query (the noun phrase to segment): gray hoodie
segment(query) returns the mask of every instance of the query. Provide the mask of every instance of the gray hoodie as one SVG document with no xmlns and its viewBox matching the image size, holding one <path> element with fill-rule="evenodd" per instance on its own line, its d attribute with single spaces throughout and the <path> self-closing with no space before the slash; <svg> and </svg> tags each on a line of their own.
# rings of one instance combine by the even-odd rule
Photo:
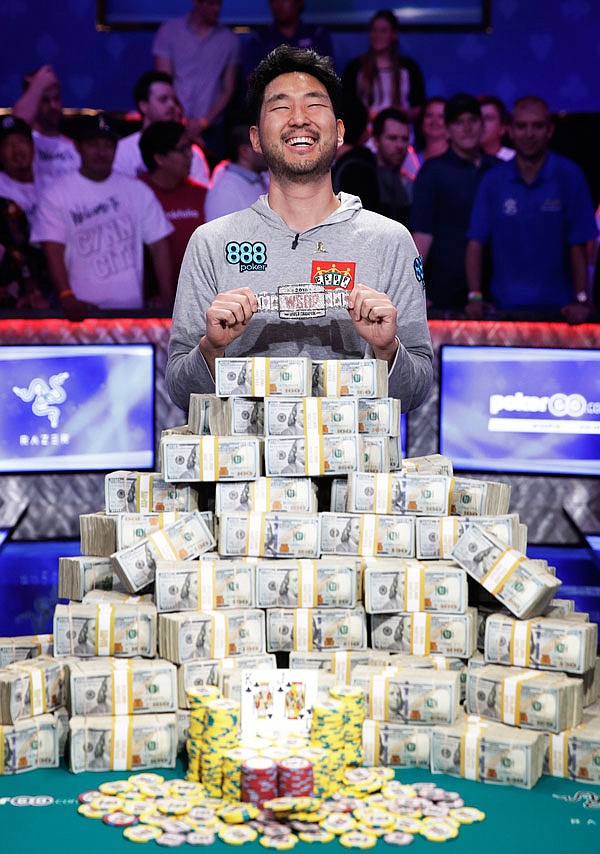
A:
<svg viewBox="0 0 600 854">
<path fill-rule="evenodd" d="M 341 206 L 319 225 L 296 235 L 270 207 L 264 195 L 252 206 L 200 226 L 191 237 L 182 264 L 175 302 L 166 375 L 167 389 L 174 403 L 187 411 L 190 393 L 214 393 L 213 379 L 198 346 L 205 331 L 206 311 L 218 293 L 246 286 L 258 294 L 277 294 L 280 286 L 315 282 L 347 290 L 360 283 L 387 294 L 397 310 L 397 335 L 400 345 L 389 375 L 389 395 L 401 399 L 403 411 L 418 407 L 424 400 L 431 386 L 433 350 L 426 319 L 424 286 L 421 260 L 408 230 L 398 223 L 364 209 L 358 197 L 340 193 Z M 316 359 L 350 359 L 373 355 L 364 340 L 356 331 L 345 307 L 328 307 L 324 316 L 310 316 L 299 297 L 297 316 L 291 319 L 286 311 L 256 312 L 244 333 L 227 348 L 226 356 L 306 356 Z"/>
</svg>

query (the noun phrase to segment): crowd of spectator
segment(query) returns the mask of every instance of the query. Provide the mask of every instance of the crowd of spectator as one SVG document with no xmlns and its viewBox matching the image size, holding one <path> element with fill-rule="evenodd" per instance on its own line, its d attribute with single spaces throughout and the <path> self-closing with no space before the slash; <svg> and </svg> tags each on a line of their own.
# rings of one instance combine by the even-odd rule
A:
<svg viewBox="0 0 600 854">
<path fill-rule="evenodd" d="M 0 122 L 0 311 L 63 312 L 71 321 L 108 310 L 168 312 L 172 308 L 179 270 L 190 235 L 201 224 L 249 206 L 270 189 L 263 155 L 252 146 L 244 103 L 246 85 L 255 65 L 280 43 L 311 49 L 335 62 L 332 38 L 326 27 L 302 21 L 303 0 L 270 0 L 272 23 L 242 40 L 219 22 L 221 0 L 193 0 L 189 14 L 166 21 L 155 34 L 149 65 L 132 88 L 136 120 L 129 128 L 109 114 L 89 110 L 65 124 L 59 80 L 50 64 L 24 75 L 22 95 Z M 344 95 L 340 116 L 346 129 L 337 149 L 332 175 L 334 191 L 359 196 L 364 207 L 404 224 L 410 231 L 423 260 L 429 315 L 473 318 L 529 315 L 582 323 L 596 316 L 593 279 L 597 252 L 597 230 L 590 191 L 579 166 L 550 150 L 554 124 L 548 105 L 539 97 L 523 94 L 509 110 L 497 95 L 459 92 L 446 99 L 426 92 L 426 80 L 417 61 L 403 54 L 400 27 L 392 11 L 380 10 L 368 22 L 364 51 L 340 69 Z"/>
</svg>

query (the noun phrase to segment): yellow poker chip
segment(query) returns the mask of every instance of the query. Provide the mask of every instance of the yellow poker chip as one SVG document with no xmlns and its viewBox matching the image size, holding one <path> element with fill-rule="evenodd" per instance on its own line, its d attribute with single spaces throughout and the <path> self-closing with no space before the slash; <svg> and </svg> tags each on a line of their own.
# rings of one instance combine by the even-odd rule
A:
<svg viewBox="0 0 600 854">
<path fill-rule="evenodd" d="M 289 833 L 279 836 L 262 836 L 259 841 L 260 845 L 266 848 L 272 848 L 276 850 L 288 850 L 295 847 L 298 841 L 298 837 L 294 834 Z"/>
<path fill-rule="evenodd" d="M 297 806 L 297 810 L 306 813 L 310 813 L 319 810 L 323 804 L 322 799 L 314 797 L 296 798 Z M 294 814 L 292 817 L 296 818 L 299 817 Z"/>
<path fill-rule="evenodd" d="M 400 831 L 415 834 L 421 833 L 423 826 L 422 822 L 417 818 L 409 816 L 396 816 L 394 819 L 394 829 Z"/>
<path fill-rule="evenodd" d="M 384 836 L 384 835 L 389 833 L 393 831 L 393 826 L 383 827 L 374 827 L 358 822 L 356 829 L 362 832 L 378 837 Z"/>
<path fill-rule="evenodd" d="M 422 819 L 422 823 L 424 827 L 431 824 L 435 822 L 440 822 L 444 824 L 446 823 L 456 828 L 456 829 L 460 829 L 460 822 L 456 818 L 449 816 L 427 816 Z"/>
<path fill-rule="evenodd" d="M 301 811 L 303 812 L 293 812 L 288 817 L 289 819 L 311 823 L 319 823 L 325 819 L 331 813 L 323 807 L 312 812 Z"/>
<path fill-rule="evenodd" d="M 141 824 L 162 828 L 163 824 L 169 819 L 168 815 L 161 814 L 155 811 L 148 811 L 139 815 L 138 818 Z"/>
<path fill-rule="evenodd" d="M 485 820 L 486 816 L 485 813 L 478 809 L 473 807 L 464 806 L 451 809 L 449 815 L 452 818 L 456 819 L 461 824 L 470 824 L 474 822 L 479 822 Z"/>
<path fill-rule="evenodd" d="M 360 831 L 355 830 L 341 835 L 339 841 L 341 845 L 347 848 L 353 848 L 366 849 L 374 847 L 377 843 L 377 837 Z"/>
<path fill-rule="evenodd" d="M 86 818 L 97 819 L 101 819 L 108 814 L 108 810 L 101 810 L 93 808 L 90 804 L 85 803 L 78 806 L 78 813 Z"/>
<path fill-rule="evenodd" d="M 303 831 L 298 834 L 300 840 L 309 843 L 330 843 L 336 836 L 330 832 L 326 831 L 321 828 L 321 829 L 309 832 L 307 831 Z"/>
<path fill-rule="evenodd" d="M 128 815 L 135 816 L 140 816 L 148 813 L 152 813 L 155 807 L 153 802 L 145 800 L 139 800 L 135 801 L 128 801 L 123 804 L 121 811 Z"/>
<path fill-rule="evenodd" d="M 160 784 L 164 783 L 165 779 L 162 775 L 152 772 L 142 772 L 130 775 L 127 779 L 128 782 L 137 787 L 146 784 Z"/>
<path fill-rule="evenodd" d="M 110 812 L 121 810 L 124 804 L 122 800 L 116 796 L 102 795 L 93 799 L 90 804 L 95 810 L 102 810 Z"/>
<path fill-rule="evenodd" d="M 392 768 L 384 766 L 375 766 L 372 770 L 374 774 L 384 781 L 392 781 L 395 776 L 394 770 Z"/>
<path fill-rule="evenodd" d="M 438 842 L 442 842 L 458 837 L 458 829 L 454 824 L 441 819 L 437 819 L 424 825 L 421 832 L 422 836 L 429 841 Z"/>
<path fill-rule="evenodd" d="M 98 786 L 99 791 L 106 795 L 115 796 L 121 793 L 132 791 L 134 787 L 128 780 L 116 780 L 114 781 L 109 781 L 102 783 Z"/>
<path fill-rule="evenodd" d="M 166 783 L 157 783 L 150 782 L 138 784 L 138 788 L 139 792 L 146 797 L 153 798 L 165 798 L 171 796 L 170 786 Z"/>
<path fill-rule="evenodd" d="M 354 811 L 353 815 L 360 822 L 368 827 L 379 828 L 387 828 L 391 829 L 394 825 L 394 817 L 383 810 L 379 808 L 360 808 Z"/>
<path fill-rule="evenodd" d="M 245 825 L 240 825 L 238 826 L 227 827 L 219 831 L 218 836 L 224 843 L 235 845 L 241 845 L 255 841 L 258 835 L 256 830 Z"/>
<path fill-rule="evenodd" d="M 283 813 L 297 811 L 301 809 L 298 805 L 298 801 L 302 799 L 295 798 L 288 796 L 281 797 L 275 798 L 264 802 L 263 807 L 272 811 L 275 813 Z"/>
<path fill-rule="evenodd" d="M 336 835 L 347 833 L 355 829 L 357 822 L 350 814 L 344 813 L 334 813 L 326 817 L 321 823 L 321 827 L 325 830 L 335 834 Z"/>
<path fill-rule="evenodd" d="M 204 788 L 200 783 L 177 779 L 175 780 L 168 781 L 168 784 L 171 790 L 171 794 L 177 797 L 189 798 L 192 797 L 202 797 L 206 794 Z"/>
<path fill-rule="evenodd" d="M 134 826 L 125 828 L 123 831 L 123 836 L 130 841 L 140 843 L 145 843 L 156 839 L 162 835 L 162 830 L 156 827 L 139 824 Z"/>
<path fill-rule="evenodd" d="M 400 796 L 412 798 L 417 796 L 416 791 L 408 784 L 403 784 L 396 780 L 391 780 L 385 783 L 382 788 L 382 794 L 387 799 L 394 799 L 400 797 Z"/>
<path fill-rule="evenodd" d="M 252 820 L 257 817 L 260 811 L 258 807 L 246 802 L 234 802 L 220 808 L 217 813 L 218 817 L 228 824 L 243 824 L 244 822 Z"/>
<path fill-rule="evenodd" d="M 190 812 L 193 805 L 183 798 L 176 798 L 168 797 L 157 800 L 156 807 L 159 812 L 166 815 L 184 815 Z"/>
</svg>

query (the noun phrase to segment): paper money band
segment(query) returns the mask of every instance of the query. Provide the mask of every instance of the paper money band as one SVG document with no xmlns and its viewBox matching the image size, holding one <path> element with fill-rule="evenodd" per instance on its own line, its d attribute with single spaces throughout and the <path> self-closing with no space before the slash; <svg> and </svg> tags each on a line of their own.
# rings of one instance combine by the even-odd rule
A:
<svg viewBox="0 0 600 854">
<path fill-rule="evenodd" d="M 363 740 L 362 744 L 363 756 L 363 765 L 368 766 L 378 766 L 380 754 L 379 723 L 376 721 L 367 719 L 363 723 Z"/>
<path fill-rule="evenodd" d="M 229 652 L 228 645 L 228 622 L 225 614 L 216 613 L 211 615 L 211 635 L 210 658 L 223 658 Z"/>
<path fill-rule="evenodd" d="M 537 678 L 544 675 L 543 673 L 532 673 L 530 674 L 519 674 L 503 678 L 501 682 L 501 701 L 500 705 L 503 723 L 518 726 L 520 721 L 520 710 L 521 692 L 522 682 Z"/>
<path fill-rule="evenodd" d="M 569 753 L 568 748 L 571 729 L 557 734 L 549 733 L 549 743 L 548 758 L 549 772 L 551 776 L 566 778 L 569 776 L 568 771 L 568 765 Z"/>
<path fill-rule="evenodd" d="M 169 537 L 165 530 L 159 529 L 152 534 L 150 538 L 153 546 L 161 559 L 166 560 L 176 560 L 180 558 Z"/>
<path fill-rule="evenodd" d="M 351 674 L 351 667 L 352 661 L 350 652 L 343 650 L 332 652 L 331 672 L 335 675 L 337 681 L 346 684 L 350 684 Z"/>
<path fill-rule="evenodd" d="M 501 591 L 507 581 L 521 563 L 525 560 L 525 556 L 515 549 L 508 548 L 501 554 L 487 572 L 482 576 L 481 581 L 482 586 L 494 595 Z"/>
<path fill-rule="evenodd" d="M 247 515 L 246 536 L 246 540 L 247 546 L 245 556 L 258 556 L 262 553 L 265 541 L 266 516 L 265 513 L 253 511 Z"/>
<path fill-rule="evenodd" d="M 511 629 L 510 663 L 514 665 L 529 667 L 530 661 L 530 644 L 532 628 L 535 620 L 530 620 L 524 621 L 514 620 Z"/>
<path fill-rule="evenodd" d="M 440 527 L 440 548 L 441 556 L 444 557 L 450 553 L 458 538 L 458 529 L 459 517 L 441 517 L 439 521 Z"/>
<path fill-rule="evenodd" d="M 313 646 L 313 630 L 312 609 L 299 609 L 294 609 L 294 622 L 293 647 L 294 651 L 311 651 Z"/>
<path fill-rule="evenodd" d="M 468 727 L 466 731 L 461 737 L 460 761 L 461 771 L 461 777 L 478 781 L 480 778 L 479 767 L 479 763 L 481 747 L 480 743 L 482 735 L 480 728 L 476 726 L 474 727 Z"/>
<path fill-rule="evenodd" d="M 360 527 L 358 551 L 359 555 L 377 556 L 377 543 L 376 538 L 377 520 L 377 516 L 372 514 L 362 514 L 356 518 L 360 518 Z"/>
<path fill-rule="evenodd" d="M 152 493 L 153 480 L 156 475 L 148 474 L 139 474 L 136 479 L 136 510 L 139 512 L 149 512 L 153 506 Z"/>
<path fill-rule="evenodd" d="M 96 606 L 96 617 L 95 626 L 96 630 L 95 645 L 95 654 L 99 656 L 110 656 L 114 650 L 114 606 L 106 603 L 101 603 Z"/>
<path fill-rule="evenodd" d="M 317 578 L 317 564 L 315 560 L 309 559 L 297 559 L 298 573 L 298 606 L 301 608 L 310 608 L 317 604 L 316 600 Z"/>
<path fill-rule="evenodd" d="M 126 770 L 131 768 L 132 762 L 133 716 L 123 716 L 112 718 L 111 733 L 111 764 L 110 766 L 112 770 Z M 87 740 L 87 727 L 86 729 L 86 742 Z"/>
<path fill-rule="evenodd" d="M 425 569 L 421 566 L 407 566 L 404 572 L 404 611 L 411 612 L 420 612 L 424 610 Z"/>
<path fill-rule="evenodd" d="M 418 613 L 413 613 L 411 617 L 410 652 L 415 655 L 429 655 L 431 648 L 431 613 L 420 612 Z"/>
<path fill-rule="evenodd" d="M 47 712 L 46 695 L 45 671 L 41 669 L 33 669 L 29 672 L 30 686 L 31 715 L 34 716 Z"/>
<path fill-rule="evenodd" d="M 197 579 L 198 601 L 197 606 L 199 610 L 216 610 L 216 565 L 212 560 L 209 566 L 208 562 L 199 562 L 197 570 Z"/>
<path fill-rule="evenodd" d="M 133 712 L 133 673 L 131 667 L 131 659 L 125 661 L 114 662 L 111 675 L 113 706 L 113 715 L 131 715 Z"/>
</svg>

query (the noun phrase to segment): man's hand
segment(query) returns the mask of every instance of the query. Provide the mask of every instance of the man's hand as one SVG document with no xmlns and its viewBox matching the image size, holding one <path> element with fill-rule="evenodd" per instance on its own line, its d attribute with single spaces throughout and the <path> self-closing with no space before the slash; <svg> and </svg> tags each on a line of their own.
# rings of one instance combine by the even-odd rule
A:
<svg viewBox="0 0 600 854">
<path fill-rule="evenodd" d="M 98 312 L 98 305 L 77 299 L 74 295 L 69 295 L 61 298 L 61 305 L 67 319 L 72 322 L 82 322 L 90 312 Z"/>
<path fill-rule="evenodd" d="M 206 332 L 200 341 L 200 349 L 214 376 L 214 360 L 223 356 L 226 348 L 244 332 L 248 324 L 258 307 L 256 296 L 250 288 L 246 287 L 223 292 L 217 295 L 206 312 Z"/>
<path fill-rule="evenodd" d="M 391 364 L 397 351 L 396 328 L 397 311 L 389 298 L 386 294 L 358 283 L 348 295 L 348 310 L 356 330 L 372 347 L 376 358 L 384 359 Z"/>
</svg>

